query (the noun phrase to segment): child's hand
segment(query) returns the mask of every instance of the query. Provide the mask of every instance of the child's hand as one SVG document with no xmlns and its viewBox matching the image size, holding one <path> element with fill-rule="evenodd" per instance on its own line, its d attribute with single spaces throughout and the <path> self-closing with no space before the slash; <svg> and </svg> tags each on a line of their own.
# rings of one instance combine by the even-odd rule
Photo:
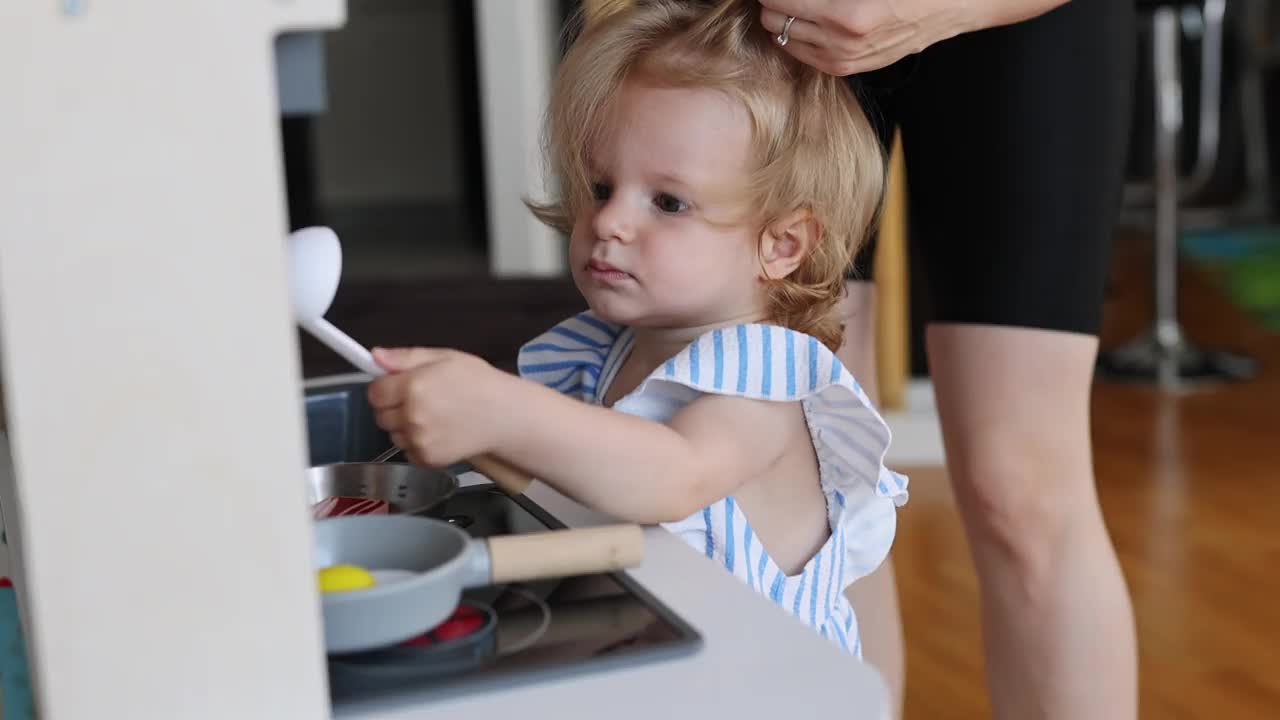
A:
<svg viewBox="0 0 1280 720">
<path fill-rule="evenodd" d="M 376 424 L 391 434 L 392 440 L 416 464 L 443 466 L 492 450 L 499 436 L 504 381 L 513 377 L 496 369 L 476 356 L 448 349 L 408 348 L 404 349 L 374 349 L 374 360 L 389 373 L 370 382 L 368 399 L 376 414 Z"/>
</svg>

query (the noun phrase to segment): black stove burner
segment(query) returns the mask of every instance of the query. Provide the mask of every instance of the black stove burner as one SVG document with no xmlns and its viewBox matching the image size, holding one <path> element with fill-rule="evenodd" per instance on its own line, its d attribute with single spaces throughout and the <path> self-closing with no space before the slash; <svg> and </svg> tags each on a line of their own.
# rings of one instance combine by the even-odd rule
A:
<svg viewBox="0 0 1280 720">
<path fill-rule="evenodd" d="M 329 658 L 330 691 L 335 713 L 364 699 L 403 695 L 405 702 L 419 702 L 433 697 L 545 677 L 660 659 L 696 648 L 700 640 L 695 631 L 623 574 L 601 574 L 527 583 L 478 588 L 465 592 L 458 612 L 430 633 L 392 648 Z M 487 485 L 465 488 L 431 513 L 463 528 L 475 538 L 563 527 L 525 497 L 513 498 Z"/>
</svg>

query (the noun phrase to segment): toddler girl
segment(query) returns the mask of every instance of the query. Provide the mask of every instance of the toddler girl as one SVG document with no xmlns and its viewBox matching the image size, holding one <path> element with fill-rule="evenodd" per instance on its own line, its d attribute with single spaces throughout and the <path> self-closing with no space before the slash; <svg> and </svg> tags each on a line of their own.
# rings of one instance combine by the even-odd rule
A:
<svg viewBox="0 0 1280 720">
<path fill-rule="evenodd" d="M 390 374 L 371 383 L 369 397 L 381 425 L 415 462 L 441 466 L 484 452 L 505 459 L 589 507 L 625 520 L 662 525 L 843 649 L 860 656 L 856 619 L 844 590 L 883 562 L 894 536 L 896 507 L 906 501 L 906 480 L 883 466 L 890 431 L 835 354 L 843 332 L 832 310 L 844 288 L 844 270 L 867 233 L 880 203 L 884 169 L 877 138 L 844 83 L 790 59 L 758 23 L 758 4 L 748 1 L 634 0 L 587 25 L 564 57 L 551 98 L 547 140 L 558 197 L 531 207 L 540 219 L 569 235 L 568 266 L 589 310 L 558 324 L 520 349 L 518 378 L 495 369 L 473 356 L 444 349 L 378 349 L 374 355 Z"/>
</svg>

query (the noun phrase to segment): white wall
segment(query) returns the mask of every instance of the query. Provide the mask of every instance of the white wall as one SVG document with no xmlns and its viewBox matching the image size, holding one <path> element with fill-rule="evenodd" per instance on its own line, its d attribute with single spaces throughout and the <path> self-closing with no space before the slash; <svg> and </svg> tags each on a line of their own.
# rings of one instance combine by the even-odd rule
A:
<svg viewBox="0 0 1280 720">
<path fill-rule="evenodd" d="M 557 52 L 559 8 L 556 0 L 476 0 L 485 145 L 491 258 L 491 270 L 497 275 L 559 275 L 565 270 L 563 238 L 534 219 L 523 204 L 523 197 L 544 198 L 543 158 L 540 144 L 542 122 Z"/>
</svg>

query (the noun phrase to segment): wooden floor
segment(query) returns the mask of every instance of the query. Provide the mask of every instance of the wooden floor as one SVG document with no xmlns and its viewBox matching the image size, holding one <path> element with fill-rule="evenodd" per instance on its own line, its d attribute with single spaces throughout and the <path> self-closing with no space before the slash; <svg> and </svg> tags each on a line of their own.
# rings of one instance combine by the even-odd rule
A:
<svg viewBox="0 0 1280 720">
<path fill-rule="evenodd" d="M 1141 717 L 1154 719 L 1217 718 L 1236 720 L 1280 718 L 1280 335 L 1251 325 L 1198 277 L 1190 273 L 1184 284 L 1183 313 L 1191 333 L 1204 345 L 1242 350 L 1265 362 L 1259 380 L 1172 398 L 1144 387 L 1095 386 L 1093 408 L 1097 483 L 1105 515 L 1134 599 L 1140 647 Z M 934 468 L 911 469 L 913 495 L 901 518 L 901 533 L 895 553 L 907 639 L 908 677 L 906 718 L 988 718 L 980 649 L 976 579 L 943 470 Z M 1141 329 L 1149 316 L 1146 256 L 1141 245 L 1124 245 L 1117 250 L 1114 297 L 1108 303 L 1102 346 L 1111 347 Z"/>
</svg>

